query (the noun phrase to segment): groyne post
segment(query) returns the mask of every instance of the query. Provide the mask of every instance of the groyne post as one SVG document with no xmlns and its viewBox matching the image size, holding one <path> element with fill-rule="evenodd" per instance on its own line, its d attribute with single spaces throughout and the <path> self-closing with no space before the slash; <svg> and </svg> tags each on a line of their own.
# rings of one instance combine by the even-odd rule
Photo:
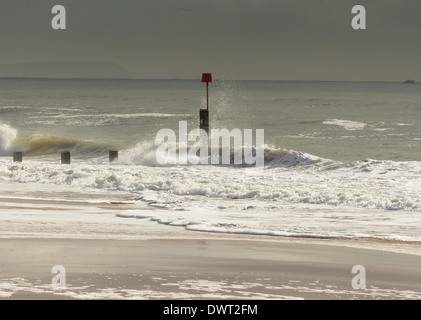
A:
<svg viewBox="0 0 421 320">
<path fill-rule="evenodd" d="M 65 151 L 61 152 L 61 164 L 71 164 L 71 156 L 70 151 Z"/>
<path fill-rule="evenodd" d="M 13 152 L 13 162 L 22 162 L 23 160 L 23 153 L 21 152 Z"/>
<path fill-rule="evenodd" d="M 109 151 L 109 162 L 112 163 L 114 161 L 118 160 L 118 151 Z"/>
<path fill-rule="evenodd" d="M 205 109 L 200 109 L 200 114 L 199 112 L 200 118 L 200 129 L 204 130 L 208 135 L 209 133 L 209 111 Z"/>
<path fill-rule="evenodd" d="M 202 82 L 206 83 L 206 109 L 200 109 L 200 114 L 199 112 L 200 120 L 200 129 L 201 129 L 205 130 L 208 135 L 209 131 L 209 82 L 213 82 L 213 77 L 212 73 L 203 73 L 202 76 Z"/>
</svg>

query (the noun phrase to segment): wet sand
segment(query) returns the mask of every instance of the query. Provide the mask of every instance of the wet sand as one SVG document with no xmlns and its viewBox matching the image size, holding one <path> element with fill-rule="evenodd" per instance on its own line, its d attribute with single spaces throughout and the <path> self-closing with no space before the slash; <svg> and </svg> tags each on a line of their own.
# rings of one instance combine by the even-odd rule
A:
<svg viewBox="0 0 421 320">
<path fill-rule="evenodd" d="M 0 297 L 8 299 L 277 299 L 421 299 L 421 256 L 329 245 L 275 241 L 198 239 L 120 240 L 33 239 L 0 239 L 1 265 Z M 366 289 L 352 289 L 353 265 L 363 265 L 366 271 Z M 52 267 L 59 264 L 65 268 L 65 288 L 60 289 L 52 285 L 53 277 L 62 273 L 52 274 Z"/>
</svg>

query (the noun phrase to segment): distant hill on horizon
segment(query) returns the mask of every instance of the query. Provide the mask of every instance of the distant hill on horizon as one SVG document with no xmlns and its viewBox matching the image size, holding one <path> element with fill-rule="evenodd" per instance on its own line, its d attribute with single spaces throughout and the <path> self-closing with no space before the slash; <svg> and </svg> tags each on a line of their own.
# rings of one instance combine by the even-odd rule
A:
<svg viewBox="0 0 421 320">
<path fill-rule="evenodd" d="M 0 77 L 21 77 L 44 78 L 126 78 L 130 77 L 130 74 L 116 63 L 108 62 L 89 62 L 91 61 L 81 62 L 54 61 L 52 62 L 32 62 L 18 63 L 0 64 Z"/>
</svg>

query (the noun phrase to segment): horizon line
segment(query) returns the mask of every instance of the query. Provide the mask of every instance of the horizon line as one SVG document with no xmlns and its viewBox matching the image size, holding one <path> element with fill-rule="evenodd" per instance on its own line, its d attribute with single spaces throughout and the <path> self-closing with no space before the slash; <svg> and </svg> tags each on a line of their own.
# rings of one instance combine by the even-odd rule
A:
<svg viewBox="0 0 421 320">
<path fill-rule="evenodd" d="M 32 77 L 8 76 L 4 77 L 0 76 L 0 79 L 21 79 L 44 80 L 122 80 L 135 81 L 139 80 L 148 81 L 199 81 L 202 79 L 200 77 L 196 78 L 130 78 L 108 77 L 103 78 L 97 77 Z M 288 79 L 215 79 L 215 82 L 220 81 L 250 81 L 273 82 L 365 82 L 398 83 L 405 83 L 407 79 L 399 81 L 397 80 L 332 80 L 324 80 L 310 79 L 306 80 Z M 417 81 L 414 82 L 417 83 Z"/>
</svg>

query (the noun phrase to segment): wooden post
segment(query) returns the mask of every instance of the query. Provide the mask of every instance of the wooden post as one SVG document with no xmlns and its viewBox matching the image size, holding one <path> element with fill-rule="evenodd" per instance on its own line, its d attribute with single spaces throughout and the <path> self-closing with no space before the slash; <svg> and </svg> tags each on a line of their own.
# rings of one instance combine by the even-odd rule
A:
<svg viewBox="0 0 421 320">
<path fill-rule="evenodd" d="M 118 151 L 109 151 L 109 162 L 112 163 L 114 161 L 118 160 Z"/>
<path fill-rule="evenodd" d="M 206 85 L 207 97 L 207 110 L 209 110 L 209 86 L 208 81 Z"/>
<path fill-rule="evenodd" d="M 61 154 L 61 163 L 64 164 L 71 164 L 71 155 L 69 151 L 63 151 Z"/>
<path fill-rule="evenodd" d="M 209 82 L 214 82 L 212 73 L 203 73 L 201 82 L 206 84 L 206 109 L 200 109 L 200 129 L 203 129 L 209 136 Z"/>
<path fill-rule="evenodd" d="M 23 156 L 22 152 L 13 152 L 13 162 L 22 162 L 23 158 Z"/>
<path fill-rule="evenodd" d="M 209 133 L 209 111 L 206 109 L 200 109 L 200 129 L 201 129 L 205 130 L 208 135 Z"/>
<path fill-rule="evenodd" d="M 203 73 L 202 76 L 202 80 L 200 80 L 204 83 L 206 83 L 206 87 L 207 103 L 207 110 L 209 110 L 209 82 L 214 82 L 212 73 Z"/>
</svg>

